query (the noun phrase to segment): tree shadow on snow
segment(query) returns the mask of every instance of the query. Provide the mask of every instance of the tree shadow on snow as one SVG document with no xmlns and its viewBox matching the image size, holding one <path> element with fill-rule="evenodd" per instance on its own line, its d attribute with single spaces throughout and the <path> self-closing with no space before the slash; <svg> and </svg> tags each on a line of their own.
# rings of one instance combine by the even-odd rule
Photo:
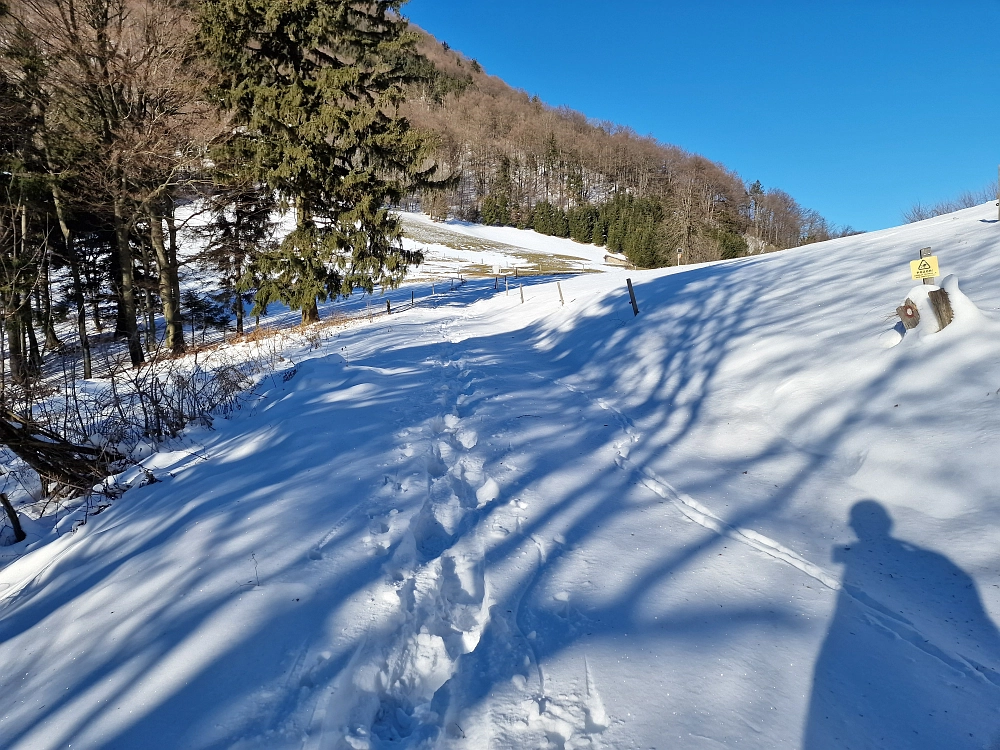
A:
<svg viewBox="0 0 1000 750">
<path fill-rule="evenodd" d="M 737 341 L 761 327 L 790 329 L 826 315 L 823 303 L 841 293 L 836 287 L 818 288 L 816 301 L 788 322 L 785 307 L 761 305 L 762 289 L 775 282 L 763 262 L 736 267 L 722 264 L 635 284 L 642 315 L 633 320 L 624 286 L 563 329 L 548 322 L 460 342 L 414 340 L 404 353 L 374 354 L 344 370 L 344 376 L 410 360 L 412 371 L 395 372 L 380 401 L 306 402 L 316 425 L 353 436 L 356 445 L 389 445 L 394 430 L 421 428 L 433 411 L 419 402 L 433 394 L 419 363 L 464 360 L 441 367 L 476 370 L 482 384 L 512 384 L 510 392 L 497 393 L 468 382 L 442 383 L 443 394 L 462 390 L 462 415 L 489 415 L 492 443 L 508 449 L 485 457 L 487 471 L 513 454 L 519 462 L 497 501 L 472 510 L 454 532 L 424 540 L 423 559 L 448 556 L 465 538 L 489 529 L 506 503 L 558 481 L 574 466 L 587 467 L 585 485 L 561 485 L 560 496 L 534 508 L 506 537 L 493 537 L 482 562 L 487 574 L 507 566 L 513 582 L 503 594 L 493 592 L 490 617 L 474 650 L 460 658 L 457 672 L 436 694 L 432 706 L 440 716 L 480 702 L 525 674 L 525 658 L 544 663 L 583 643 L 626 636 L 675 644 L 678 649 L 721 643 L 755 629 L 796 633 L 805 627 L 792 604 L 757 593 L 738 602 L 683 602 L 659 595 L 655 620 L 649 607 L 652 592 L 671 591 L 674 575 L 714 560 L 729 537 L 706 528 L 688 527 L 683 539 L 664 539 L 607 598 L 585 603 L 582 592 L 571 591 L 565 603 L 543 595 L 562 571 L 576 563 L 572 551 L 600 541 L 617 524 L 675 512 L 613 460 L 612 445 L 634 430 L 644 434 L 628 458 L 635 466 L 670 466 L 679 445 L 696 430 L 717 392 L 717 379 Z M 883 703 L 914 716 L 939 747 L 964 747 L 965 737 L 945 737 L 965 691 L 999 690 L 997 636 L 968 577 L 944 557 L 891 538 L 884 509 L 870 501 L 851 518 L 860 543 L 844 551 L 845 582 L 817 668 L 805 744 L 808 750 L 849 746 L 836 736 L 879 746 L 873 735 L 844 734 L 852 725 L 879 729 L 850 713 Z M 223 748 L 275 729 L 303 733 L 302 709 L 343 673 L 364 639 L 323 647 L 330 614 L 386 575 L 386 557 L 359 558 L 358 550 L 391 482 L 423 467 L 418 454 L 390 469 L 359 453 L 344 456 L 321 496 L 304 495 L 295 513 L 280 519 L 281 543 L 308 547 L 324 538 L 323 560 L 309 563 L 315 594 L 239 631 L 186 681 L 108 737 L 106 747 Z M 209 500 L 197 473 L 148 488 L 147 518 L 162 518 L 161 534 L 150 531 L 138 552 L 151 557 L 180 524 L 215 523 L 222 531 L 185 588 L 192 591 L 210 577 L 211 555 L 246 556 L 249 513 L 266 508 L 270 495 L 307 483 L 309 470 L 330 458 L 324 431 L 287 430 L 286 442 L 213 468 L 216 494 Z M 799 450 L 778 436 L 748 447 L 746 455 L 712 460 L 703 475 L 693 473 L 683 490 L 716 494 L 721 483 L 794 453 L 795 469 L 773 492 L 734 502 L 725 519 L 730 526 L 754 528 L 782 511 L 817 471 L 836 461 L 837 446 L 865 414 L 861 402 L 825 425 L 815 450 Z M 110 646 L 60 704 L 42 707 L 34 720 L 42 723 L 124 661 L 143 658 L 152 666 L 215 617 L 227 602 L 206 602 L 174 611 L 166 601 L 155 620 L 159 634 L 135 645 Z M 50 576 L 65 588 L 56 603 L 73 603 L 100 579 L 115 577 L 128 554 L 110 555 L 83 581 L 71 576 L 70 557 L 54 565 Z M 54 607 L 28 601 L 0 630 L 9 639 L 50 616 Z M 96 723 L 129 688 L 127 683 L 102 705 L 92 702 L 77 712 L 77 733 Z M 504 292 L 472 282 L 433 304 L 457 304 Z M 955 706 L 940 700 L 942 689 L 919 691 L 944 671 L 955 674 Z M 269 573 L 265 586 L 302 574 L 301 558 Z M 540 539 L 563 538 L 518 568 L 514 563 Z M 261 464 L 271 462 L 278 478 L 269 488 L 253 485 Z M 868 383 L 867 404 L 897 376 L 888 371 Z M 7 743 L 25 739 L 32 727 L 23 723 L 5 728 Z M 404 730 L 413 707 L 385 701 Z M 400 513 L 417 513 L 422 497 L 395 503 Z M 909 728 L 897 746 L 925 746 Z M 223 712 L 229 714 L 224 736 L 209 732 Z M 627 402 L 610 409 L 603 401 L 619 392 Z M 273 737 L 273 747 L 297 744 L 291 735 Z M 512 373 L 533 379 L 519 393 Z M 794 360 L 767 365 L 794 372 Z M 113 522 L 125 509 L 110 509 L 103 517 Z M 388 413 L 399 416 L 396 425 L 379 424 Z M 289 386 L 303 387 L 308 367 Z M 404 736 L 385 746 L 407 747 Z"/>
</svg>

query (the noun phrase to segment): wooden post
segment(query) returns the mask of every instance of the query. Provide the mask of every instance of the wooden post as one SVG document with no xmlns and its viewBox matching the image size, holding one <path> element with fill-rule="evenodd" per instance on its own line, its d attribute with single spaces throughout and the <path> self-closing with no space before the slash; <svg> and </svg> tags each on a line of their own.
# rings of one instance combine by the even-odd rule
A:
<svg viewBox="0 0 1000 750">
<path fill-rule="evenodd" d="M 390 301 L 388 298 L 386 301 L 387 315 L 391 315 L 391 308 Z"/>
<path fill-rule="evenodd" d="M 560 301 L 561 305 L 565 304 L 560 282 L 557 281 L 557 287 L 559 294 Z"/>
<path fill-rule="evenodd" d="M 628 290 L 632 307 L 634 312 L 634 316 L 638 316 L 639 311 L 634 293 L 633 287 L 630 278 L 626 278 Z"/>
<path fill-rule="evenodd" d="M 679 267 L 682 263 L 683 248 L 677 248 L 677 264 Z"/>
<path fill-rule="evenodd" d="M 415 303 L 415 294 L 413 290 L 411 290 L 411 305 L 412 307 Z"/>
<path fill-rule="evenodd" d="M 519 277 L 518 276 L 518 270 L 516 266 L 514 268 L 515 273 L 514 274 L 515 278 Z"/>
<path fill-rule="evenodd" d="M 924 258 L 933 255 L 931 247 L 927 247 L 923 248 L 919 251 L 919 258 Z M 923 284 L 930 285 L 934 283 L 934 279 L 930 278 L 923 279 Z"/>
<path fill-rule="evenodd" d="M 939 289 L 928 292 L 928 297 L 938 323 L 939 330 L 943 329 L 953 321 L 954 314 L 947 291 L 944 289 Z"/>
<path fill-rule="evenodd" d="M 519 288 L 521 300 L 522 305 L 524 302 L 523 285 L 519 284 Z"/>
<path fill-rule="evenodd" d="M 498 278 L 500 277 L 495 277 L 495 290 L 498 290 Z"/>
</svg>

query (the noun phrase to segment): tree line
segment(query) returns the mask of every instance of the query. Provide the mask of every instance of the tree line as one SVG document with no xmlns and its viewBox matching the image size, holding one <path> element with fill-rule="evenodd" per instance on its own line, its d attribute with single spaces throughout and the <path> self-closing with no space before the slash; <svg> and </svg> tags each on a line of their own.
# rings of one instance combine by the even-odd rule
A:
<svg viewBox="0 0 1000 750">
<path fill-rule="evenodd" d="M 419 48 L 433 68 L 433 81 L 415 90 L 404 106 L 405 115 L 416 126 L 434 134 L 434 160 L 459 178 L 451 190 L 408 197 L 438 219 L 448 216 L 491 224 L 532 228 L 539 232 L 608 246 L 610 250 L 624 253 L 637 265 L 649 267 L 673 264 L 680 248 L 686 263 L 714 260 L 782 249 L 856 232 L 849 227 L 834 227 L 816 212 L 802 207 L 784 191 L 744 182 L 739 175 L 717 163 L 610 123 L 592 121 L 576 111 L 552 107 L 488 74 L 475 62 L 424 34 Z"/>
<path fill-rule="evenodd" d="M 39 461 L 36 446 L 52 443 L 31 410 L 48 396 L 43 377 L 52 351 L 78 357 L 84 378 L 96 375 L 91 345 L 120 339 L 136 374 L 144 364 L 186 351 L 197 327 L 235 318 L 238 333 L 246 316 L 263 314 L 276 302 L 300 311 L 303 323 L 318 320 L 318 304 L 330 298 L 397 285 L 421 254 L 403 249 L 400 224 L 390 209 L 408 193 L 433 189 L 438 178 L 427 135 L 413 127 L 398 111 L 407 94 L 432 78 L 395 0 L 0 0 L 0 375 L 0 427 L 25 436 L 25 459 Z M 162 378 L 120 373 L 146 411 L 142 423 L 159 435 L 163 419 L 148 417 L 170 397 Z M 184 274 L 196 270 L 210 274 L 219 293 L 210 297 L 181 289 Z M 274 224 L 282 212 L 295 218 L 290 232 L 278 233 Z M 67 417 L 56 430 L 68 435 L 74 422 Z M 175 390 L 185 402 L 191 381 Z M 197 232 L 185 225 L 198 211 Z M 55 460 L 36 464 L 40 475 Z"/>
<path fill-rule="evenodd" d="M 419 255 L 402 249 L 399 225 L 387 209 L 409 190 L 430 186 L 436 168 L 426 157 L 425 138 L 397 114 L 400 103 L 421 74 L 414 36 L 399 13 L 400 2 L 237 0 L 22 0 L 0 5 L 0 290 L 11 379 L 20 384 L 37 375 L 43 352 L 61 345 L 52 320 L 70 308 L 89 378 L 89 340 L 109 328 L 127 342 L 132 364 L 140 364 L 157 345 L 179 354 L 186 349 L 180 282 L 179 216 L 193 200 L 210 215 L 201 264 L 216 273 L 239 329 L 249 304 L 259 313 L 277 301 L 299 310 L 305 323 L 317 319 L 317 302 L 353 291 L 397 284 Z M 272 222 L 277 209 L 295 210 L 295 229 L 276 242 Z M 166 341 L 156 341 L 155 315 L 162 314 Z"/>
</svg>

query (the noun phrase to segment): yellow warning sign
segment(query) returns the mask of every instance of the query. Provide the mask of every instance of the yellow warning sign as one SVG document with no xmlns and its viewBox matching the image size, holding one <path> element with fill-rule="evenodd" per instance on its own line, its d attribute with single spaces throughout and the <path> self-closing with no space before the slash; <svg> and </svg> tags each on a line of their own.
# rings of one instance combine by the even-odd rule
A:
<svg viewBox="0 0 1000 750">
<path fill-rule="evenodd" d="M 910 261 L 911 275 L 914 280 L 921 280 L 940 276 L 937 256 L 928 256 L 917 260 Z"/>
</svg>

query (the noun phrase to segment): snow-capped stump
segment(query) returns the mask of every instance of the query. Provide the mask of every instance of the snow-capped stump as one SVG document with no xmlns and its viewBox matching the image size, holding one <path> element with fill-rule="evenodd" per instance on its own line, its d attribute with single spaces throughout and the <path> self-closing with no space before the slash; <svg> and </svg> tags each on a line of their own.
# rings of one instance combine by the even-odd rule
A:
<svg viewBox="0 0 1000 750">
<path fill-rule="evenodd" d="M 940 286 L 922 285 L 912 289 L 903 304 L 896 308 L 896 313 L 907 330 L 919 329 L 921 334 L 934 333 L 943 330 L 957 318 L 972 320 L 982 316 L 978 307 L 958 288 L 958 280 L 953 274 L 945 277 Z"/>
<path fill-rule="evenodd" d="M 932 289 L 927 292 L 926 296 L 937 323 L 937 330 L 941 330 L 953 321 L 954 315 L 947 289 Z M 916 328 L 920 322 L 920 314 L 918 306 L 909 296 L 901 306 L 897 307 L 896 312 L 907 331 Z"/>
<path fill-rule="evenodd" d="M 896 324 L 894 329 L 884 332 L 880 337 L 880 341 L 885 348 L 891 348 L 903 341 L 903 334 L 913 332 L 918 338 L 939 332 L 953 323 L 959 324 L 964 331 L 976 327 L 985 319 L 981 311 L 959 288 L 957 276 L 949 275 L 943 279 L 940 285 L 922 285 L 914 287 L 900 306 L 895 309 L 901 322 Z"/>
</svg>

